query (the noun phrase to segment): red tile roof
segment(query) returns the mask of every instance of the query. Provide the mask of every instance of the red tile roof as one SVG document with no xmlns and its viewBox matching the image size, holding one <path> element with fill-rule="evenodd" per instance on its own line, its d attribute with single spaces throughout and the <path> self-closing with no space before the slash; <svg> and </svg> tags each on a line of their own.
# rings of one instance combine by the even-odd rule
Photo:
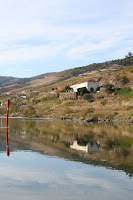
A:
<svg viewBox="0 0 133 200">
<path fill-rule="evenodd" d="M 75 85 L 87 82 L 99 82 L 97 81 L 91 79 L 91 80 L 81 82 L 77 82 L 71 85 Z"/>
</svg>

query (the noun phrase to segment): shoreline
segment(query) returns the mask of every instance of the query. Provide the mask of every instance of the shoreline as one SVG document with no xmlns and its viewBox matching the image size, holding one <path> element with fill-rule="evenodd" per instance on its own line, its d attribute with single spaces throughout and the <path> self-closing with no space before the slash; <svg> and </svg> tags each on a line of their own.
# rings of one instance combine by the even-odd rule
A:
<svg viewBox="0 0 133 200">
<path fill-rule="evenodd" d="M 102 122 L 111 123 L 111 122 L 116 123 L 122 123 L 129 124 L 133 124 L 133 120 L 112 120 L 108 119 L 104 120 L 98 117 L 93 117 L 89 119 L 79 118 L 75 118 L 61 117 L 62 118 L 56 117 L 28 117 L 16 116 L 12 116 L 8 118 L 14 119 L 12 118 L 16 119 L 14 118 L 19 119 L 29 119 L 33 120 L 31 119 L 38 120 L 57 120 L 68 121 L 77 122 L 90 123 L 90 122 L 94 123 L 98 123 Z M 6 116 L 0 116 L 0 118 L 5 118 L 6 120 Z"/>
</svg>

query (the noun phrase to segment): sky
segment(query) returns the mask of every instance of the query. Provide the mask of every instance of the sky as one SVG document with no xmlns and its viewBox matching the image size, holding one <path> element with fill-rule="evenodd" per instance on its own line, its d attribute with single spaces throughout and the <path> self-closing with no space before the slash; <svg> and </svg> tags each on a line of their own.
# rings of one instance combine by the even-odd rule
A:
<svg viewBox="0 0 133 200">
<path fill-rule="evenodd" d="M 120 58 L 124 58 L 129 52 L 133 52 L 133 0 L 78 0 L 0 0 L 0 76 L 29 77 L 49 72 L 56 72 L 71 68 L 83 66 L 94 63 L 107 61 Z"/>
</svg>

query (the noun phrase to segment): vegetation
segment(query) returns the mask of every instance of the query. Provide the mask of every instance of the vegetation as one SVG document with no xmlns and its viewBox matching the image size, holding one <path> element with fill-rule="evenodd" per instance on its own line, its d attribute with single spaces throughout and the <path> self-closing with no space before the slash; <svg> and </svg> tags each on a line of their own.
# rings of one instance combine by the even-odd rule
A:
<svg viewBox="0 0 133 200">
<path fill-rule="evenodd" d="M 106 99 L 104 100 L 103 100 L 100 102 L 102 106 L 105 106 L 107 103 L 107 99 Z"/>
<path fill-rule="evenodd" d="M 85 100 L 89 100 L 93 99 L 93 95 L 88 93 L 85 93 L 83 96 L 84 101 Z"/>
<path fill-rule="evenodd" d="M 5 115 L 6 111 L 6 108 L 0 108 L 0 115 Z"/>
<path fill-rule="evenodd" d="M 112 60 L 110 63 L 113 64 L 117 64 L 125 66 L 133 65 L 133 56 L 131 55 L 133 55 L 130 51 L 127 56 L 123 59 Z"/>
<path fill-rule="evenodd" d="M 89 93 L 86 87 L 84 87 L 79 89 L 78 88 L 79 95 L 82 96 L 85 94 Z"/>
<path fill-rule="evenodd" d="M 114 94 L 117 95 L 125 95 L 131 92 L 133 90 L 129 87 L 124 87 L 122 88 L 115 88 L 115 90 Z"/>
<path fill-rule="evenodd" d="M 108 83 L 107 83 L 104 85 L 102 86 L 104 87 L 106 92 L 109 93 L 110 93 L 114 92 L 113 85 Z"/>
<path fill-rule="evenodd" d="M 36 112 L 34 107 L 30 106 L 28 106 L 24 113 L 25 117 L 35 117 L 36 116 Z"/>
<path fill-rule="evenodd" d="M 70 91 L 71 89 L 69 85 L 66 85 L 64 89 L 66 91 Z"/>
<path fill-rule="evenodd" d="M 0 102 L 2 102 L 1 113 L 5 114 L 4 110 L 6 106 L 5 104 L 7 98 L 11 98 L 11 102 L 10 113 L 11 116 L 27 116 L 31 117 L 34 116 L 43 117 L 76 118 L 80 118 L 89 119 L 93 117 L 98 116 L 102 120 L 122 120 L 126 121 L 131 122 L 133 121 L 133 105 L 132 107 L 133 93 L 132 89 L 133 81 L 133 66 L 120 66 L 114 62 L 110 61 L 109 62 L 94 64 L 86 66 L 68 70 L 52 74 L 46 74 L 50 78 L 43 79 L 42 81 L 43 77 L 40 79 L 29 84 L 20 84 L 18 88 L 16 85 L 5 87 L 0 88 L 1 97 L 0 98 Z M 79 89 L 79 95 L 76 99 L 76 95 L 69 98 L 61 99 L 61 94 L 59 97 L 59 93 L 61 90 L 66 92 L 70 90 L 70 86 L 76 82 L 81 82 L 91 80 L 89 79 L 99 80 L 101 86 L 104 86 L 105 90 L 101 87 L 100 90 L 95 93 L 89 93 L 86 88 Z M 132 60 L 132 55 L 128 54 L 126 61 Z M 22 92 L 26 95 L 26 99 L 20 99 Z M 10 92 L 12 93 L 9 97 L 6 93 Z M 124 59 L 121 59 L 123 63 Z M 58 87 L 58 93 L 56 92 Z M 31 105 L 32 109 L 29 107 Z M 93 71 L 93 73 L 89 72 Z"/>
<path fill-rule="evenodd" d="M 115 140 L 114 143 L 115 146 L 130 147 L 131 147 L 132 144 L 133 146 L 133 139 L 126 137 L 122 137 L 120 138 Z"/>
<path fill-rule="evenodd" d="M 122 85 L 124 85 L 128 83 L 129 81 L 129 79 L 125 76 L 124 76 L 120 78 L 120 81 Z"/>
</svg>

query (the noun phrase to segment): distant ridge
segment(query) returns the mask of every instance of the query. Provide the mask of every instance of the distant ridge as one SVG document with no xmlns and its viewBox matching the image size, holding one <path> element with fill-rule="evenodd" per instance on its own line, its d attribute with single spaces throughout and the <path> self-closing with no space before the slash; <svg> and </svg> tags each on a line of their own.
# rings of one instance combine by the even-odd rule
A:
<svg viewBox="0 0 133 200">
<path fill-rule="evenodd" d="M 8 76 L 10 77 L 4 76 L 0 76 L 0 87 L 4 87 L 6 86 L 18 84 L 23 83 L 27 83 L 31 81 L 48 77 L 52 77 L 53 81 L 50 83 L 56 83 L 67 79 L 72 77 L 77 76 L 80 74 L 97 70 L 105 69 L 113 65 L 114 64 L 116 64 L 116 68 L 118 64 L 118 66 L 126 66 L 133 65 L 133 56 L 126 56 L 125 58 L 121 59 L 114 60 L 110 61 L 108 61 L 101 63 L 94 63 L 86 66 L 78 67 L 66 70 L 59 72 L 46 73 L 39 75 L 28 78 L 20 78 L 14 77 Z"/>
<path fill-rule="evenodd" d="M 21 83 L 25 83 L 38 79 L 43 78 L 53 73 L 46 73 L 44 74 L 43 74 L 35 76 L 28 78 L 20 78 L 9 76 L 10 77 L 4 76 L 0 76 L 0 87 L 2 87 L 16 84 Z"/>
</svg>

